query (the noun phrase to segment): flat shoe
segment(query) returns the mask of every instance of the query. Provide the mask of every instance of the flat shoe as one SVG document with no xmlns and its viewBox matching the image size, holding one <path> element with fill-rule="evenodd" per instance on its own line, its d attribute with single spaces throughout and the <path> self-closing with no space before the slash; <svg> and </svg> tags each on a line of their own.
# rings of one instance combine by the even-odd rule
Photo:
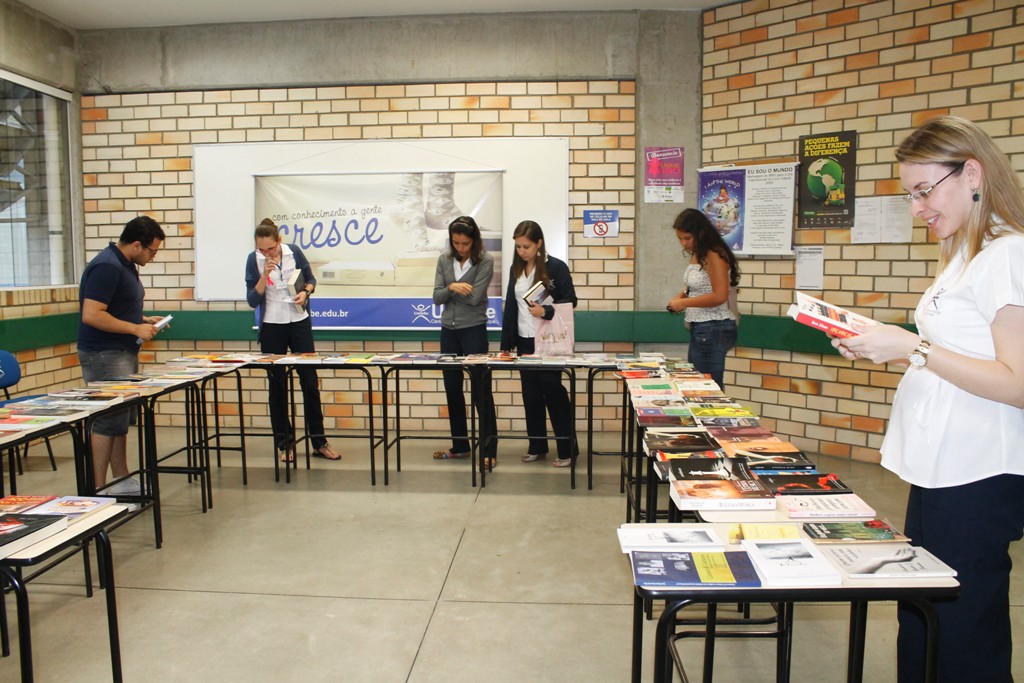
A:
<svg viewBox="0 0 1024 683">
<path fill-rule="evenodd" d="M 552 466 L 561 468 L 568 467 L 572 464 L 572 458 L 557 458 L 552 461 Z"/>
<path fill-rule="evenodd" d="M 313 456 L 333 461 L 341 460 L 342 456 L 332 450 L 329 446 L 325 445 L 318 449 L 313 454 Z"/>
<path fill-rule="evenodd" d="M 463 459 L 469 457 L 470 453 L 468 452 L 454 452 L 449 449 L 438 451 L 433 453 L 433 459 L 439 460 L 456 459 Z"/>
<path fill-rule="evenodd" d="M 521 457 L 521 461 L 525 463 L 532 462 L 545 458 L 547 454 L 546 453 L 536 454 L 532 453 L 528 453 Z"/>
</svg>

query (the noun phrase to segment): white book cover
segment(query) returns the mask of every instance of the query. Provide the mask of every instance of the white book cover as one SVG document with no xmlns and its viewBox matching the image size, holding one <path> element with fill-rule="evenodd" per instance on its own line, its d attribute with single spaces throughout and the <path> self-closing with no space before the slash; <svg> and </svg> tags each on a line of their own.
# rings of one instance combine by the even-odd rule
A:
<svg viewBox="0 0 1024 683">
<path fill-rule="evenodd" d="M 855 493 L 845 493 L 843 494 L 828 494 L 797 496 L 778 496 L 779 508 L 785 510 L 791 519 L 838 518 L 873 518 L 876 511 Z"/>
<path fill-rule="evenodd" d="M 724 551 L 725 545 L 720 537 L 711 525 L 688 523 L 635 523 L 622 525 L 616 530 L 622 552 L 627 553 L 632 550 L 645 551 L 670 551 L 677 550 L 700 551 Z"/>
<path fill-rule="evenodd" d="M 742 548 L 746 550 L 766 585 L 771 586 L 826 586 L 841 585 L 842 579 L 839 570 L 823 556 L 821 552 L 809 539 L 804 538 L 790 539 L 764 539 L 742 540 Z"/>
<path fill-rule="evenodd" d="M 902 543 L 870 544 L 872 543 L 822 546 L 822 551 L 826 557 L 851 578 L 919 578 L 952 577 L 956 576 L 956 571 L 944 563 L 924 548 Z"/>
</svg>

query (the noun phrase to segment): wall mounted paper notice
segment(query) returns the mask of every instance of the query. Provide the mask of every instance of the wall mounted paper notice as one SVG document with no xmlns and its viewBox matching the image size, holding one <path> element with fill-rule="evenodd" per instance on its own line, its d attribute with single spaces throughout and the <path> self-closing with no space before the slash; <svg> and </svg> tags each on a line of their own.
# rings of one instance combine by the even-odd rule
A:
<svg viewBox="0 0 1024 683">
<path fill-rule="evenodd" d="M 908 206 L 902 196 L 895 196 L 856 198 L 855 220 L 851 232 L 851 243 L 903 243 L 912 241 L 912 217 Z"/>
<path fill-rule="evenodd" d="M 682 203 L 684 199 L 684 151 L 682 147 L 646 147 L 644 153 L 645 158 L 644 179 L 645 190 L 644 199 L 645 203 Z"/>
<path fill-rule="evenodd" d="M 821 290 L 825 287 L 823 281 L 824 261 L 824 246 L 805 246 L 796 248 L 796 290 Z"/>
</svg>

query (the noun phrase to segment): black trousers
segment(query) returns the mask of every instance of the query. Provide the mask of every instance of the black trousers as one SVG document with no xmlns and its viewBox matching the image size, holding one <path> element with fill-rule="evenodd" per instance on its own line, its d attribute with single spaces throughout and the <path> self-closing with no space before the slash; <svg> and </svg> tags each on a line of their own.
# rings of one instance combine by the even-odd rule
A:
<svg viewBox="0 0 1024 683">
<path fill-rule="evenodd" d="M 1021 538 L 1024 531 L 1024 476 L 1005 474 L 963 485 L 931 489 L 912 486 L 909 496 L 905 531 L 915 545 L 923 546 L 957 571 L 961 589 L 957 599 L 934 601 L 940 627 L 939 681 L 943 683 L 1011 683 L 1012 644 L 1009 604 L 1011 559 L 1008 553 L 1009 544 Z M 925 631 L 923 619 L 912 606 L 901 605 L 899 609 L 898 676 L 899 683 L 916 683 L 923 680 Z"/>
<path fill-rule="evenodd" d="M 464 376 L 462 370 L 447 370 L 442 373 L 446 395 L 452 444 L 451 452 L 464 453 L 471 451 L 468 439 L 466 402 L 463 381 Z M 488 352 L 486 324 L 467 328 L 457 329 L 442 328 L 440 338 L 440 353 L 463 356 L 473 354 L 484 354 Z M 471 404 L 481 422 L 479 428 L 489 436 L 497 433 L 495 408 L 490 386 L 483 387 L 483 369 L 471 366 L 470 371 Z M 487 452 L 481 452 L 481 457 L 496 457 L 496 440 L 491 438 L 485 446 Z M 481 415 L 481 406 L 486 407 Z"/>
<path fill-rule="evenodd" d="M 263 323 L 260 340 L 261 352 L 273 354 L 300 353 L 312 353 L 314 349 L 311 318 L 307 318 L 301 321 L 284 324 Z M 278 366 L 272 366 L 269 370 L 269 409 L 276 448 L 283 450 L 293 445 L 293 431 L 289 416 L 286 374 L 285 369 Z M 298 365 L 297 370 L 303 397 L 306 432 L 311 439 L 313 448 L 318 449 L 327 443 L 324 433 L 324 421 L 316 371 L 313 367 Z"/>
<path fill-rule="evenodd" d="M 562 383 L 562 372 L 555 370 L 539 370 L 527 369 L 520 372 L 525 418 L 529 440 L 528 452 L 535 454 L 547 454 L 548 446 L 545 409 L 549 415 L 554 433 L 556 437 L 571 437 L 557 440 L 557 450 L 559 459 L 566 459 L 573 456 L 575 449 L 574 417 L 566 389 Z M 535 338 L 518 337 L 516 348 L 519 355 L 533 354 L 535 350 Z"/>
</svg>

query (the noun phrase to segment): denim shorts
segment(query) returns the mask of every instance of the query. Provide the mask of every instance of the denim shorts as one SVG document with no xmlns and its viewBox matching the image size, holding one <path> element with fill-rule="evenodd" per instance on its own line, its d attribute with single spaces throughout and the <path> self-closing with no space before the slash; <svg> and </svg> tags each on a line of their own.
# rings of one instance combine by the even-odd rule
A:
<svg viewBox="0 0 1024 683">
<path fill-rule="evenodd" d="M 92 351 L 78 350 L 78 357 L 84 379 L 86 383 L 123 377 L 138 372 L 138 354 L 116 348 L 115 350 Z M 91 432 L 107 436 L 122 436 L 127 434 L 130 424 L 134 423 L 135 411 L 133 407 L 107 412 L 91 421 Z"/>
</svg>

